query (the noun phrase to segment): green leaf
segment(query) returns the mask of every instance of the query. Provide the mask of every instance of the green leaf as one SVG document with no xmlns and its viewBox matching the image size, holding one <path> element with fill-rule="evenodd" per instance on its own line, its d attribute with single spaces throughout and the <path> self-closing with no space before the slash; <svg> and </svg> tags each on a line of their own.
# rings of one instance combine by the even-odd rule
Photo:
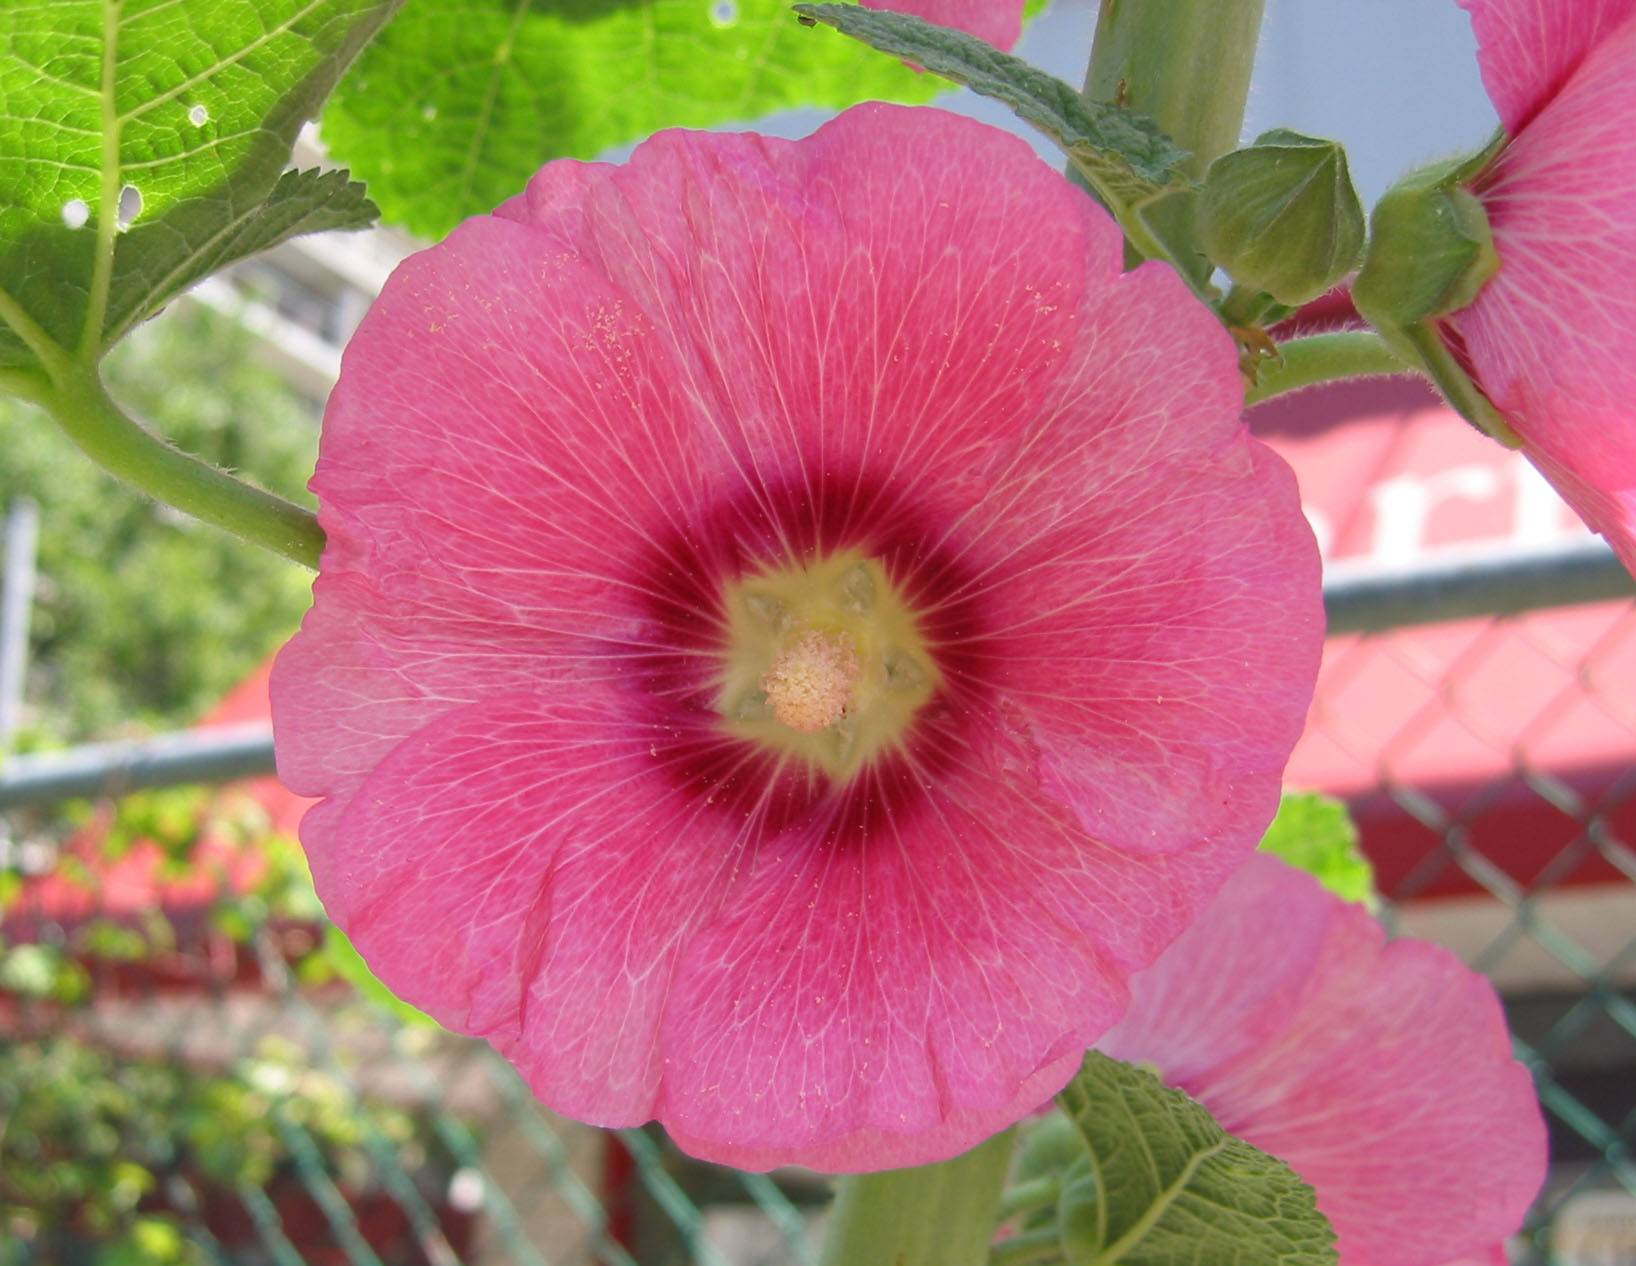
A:
<svg viewBox="0 0 1636 1266">
<path fill-rule="evenodd" d="M 853 44 L 815 38 L 799 26 L 783 0 L 415 0 L 368 50 L 337 91 L 323 118 L 323 132 L 331 151 L 364 178 L 387 219 L 424 235 L 441 236 L 467 215 L 485 212 L 519 191 L 543 162 L 560 156 L 590 158 L 668 126 L 702 127 L 753 121 L 774 111 L 801 106 L 841 107 L 869 98 L 924 102 L 945 88 L 940 82 Z"/>
<path fill-rule="evenodd" d="M 113 338 L 158 308 L 204 276 L 296 236 L 315 232 L 365 229 L 377 222 L 378 212 L 361 183 L 351 180 L 346 171 L 286 170 L 263 202 L 236 221 L 222 224 L 217 233 L 200 240 L 198 249 L 187 258 L 183 267 L 163 273 L 149 271 L 156 253 L 120 259 L 134 271 L 123 278 L 115 278 L 116 298 L 123 292 L 136 301 L 139 308 L 134 318 L 115 309 L 118 319 Z"/>
<path fill-rule="evenodd" d="M 1111 104 L 1085 101 L 1073 87 L 972 36 L 904 15 L 861 8 L 855 5 L 801 3 L 793 7 L 804 18 L 829 25 L 847 35 L 1002 102 L 1058 144 L 1122 223 L 1127 210 L 1182 180 L 1178 169 L 1187 156 L 1147 117 Z"/>
<path fill-rule="evenodd" d="M 1314 1193 L 1284 1163 L 1225 1133 L 1204 1107 L 1144 1071 L 1093 1051 L 1058 1099 L 1090 1147 L 1090 1171 L 1065 1184 L 1060 1220 L 1064 1255 L 1072 1266 L 1332 1266 L 1337 1260 L 1332 1228 L 1316 1208 Z"/>
<path fill-rule="evenodd" d="M 52 0 L 0 9 L 0 367 L 35 367 L 77 350 L 89 361 L 182 289 L 214 269 L 303 231 L 369 224 L 373 213 L 361 190 L 342 174 L 282 173 L 299 130 L 316 112 L 342 71 L 403 0 Z"/>
<path fill-rule="evenodd" d="M 89 991 L 90 981 L 86 969 L 62 951 L 54 947 L 36 944 L 16 945 L 0 954 L 0 991 L 12 992 L 25 997 L 53 1000 L 71 1006 L 81 1001 Z"/>
<path fill-rule="evenodd" d="M 1283 795 L 1277 815 L 1262 840 L 1259 848 L 1314 876 L 1328 889 L 1345 900 L 1373 905 L 1376 899 L 1372 865 L 1360 849 L 1358 833 L 1345 803 L 1337 799 L 1317 793 L 1294 792 Z"/>
<path fill-rule="evenodd" d="M 384 1009 L 406 1024 L 439 1028 L 436 1020 L 398 997 L 372 971 L 349 939 L 335 925 L 326 925 L 323 952 L 325 960 L 335 974 L 350 984 L 369 1002 Z"/>
</svg>

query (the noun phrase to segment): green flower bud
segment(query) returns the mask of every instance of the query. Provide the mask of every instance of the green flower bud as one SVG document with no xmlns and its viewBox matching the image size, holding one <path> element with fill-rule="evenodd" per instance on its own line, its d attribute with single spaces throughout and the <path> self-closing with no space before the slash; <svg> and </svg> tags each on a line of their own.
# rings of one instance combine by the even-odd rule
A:
<svg viewBox="0 0 1636 1266">
<path fill-rule="evenodd" d="M 1359 310 L 1375 325 L 1405 327 L 1454 312 L 1469 305 L 1500 265 L 1486 215 L 1479 198 L 1457 184 L 1464 165 L 1444 164 L 1413 174 L 1387 192 L 1372 212 L 1370 241 L 1364 264 L 1352 291 Z"/>
<path fill-rule="evenodd" d="M 1286 306 L 1295 306 L 1321 294 L 1346 276 L 1357 264 L 1364 240 L 1364 212 L 1351 180 L 1344 151 L 1338 143 L 1279 129 L 1262 134 L 1251 146 L 1219 157 L 1209 168 L 1197 211 L 1206 252 L 1242 286 L 1264 292 Z"/>
</svg>

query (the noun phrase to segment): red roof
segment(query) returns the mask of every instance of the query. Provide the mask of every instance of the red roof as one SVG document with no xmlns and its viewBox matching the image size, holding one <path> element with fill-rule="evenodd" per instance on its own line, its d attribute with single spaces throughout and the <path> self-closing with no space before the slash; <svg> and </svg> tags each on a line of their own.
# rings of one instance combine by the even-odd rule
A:
<svg viewBox="0 0 1636 1266">
<path fill-rule="evenodd" d="M 1479 890 L 1478 879 L 1449 863 L 1442 847 L 1448 831 L 1518 884 L 1606 882 L 1620 878 L 1611 847 L 1598 852 L 1582 824 L 1601 812 L 1603 827 L 1625 840 L 1636 837 L 1636 608 L 1626 601 L 1548 610 L 1509 620 L 1469 620 L 1329 641 L 1309 725 L 1289 767 L 1288 783 L 1330 791 L 1350 799 L 1386 891 L 1430 895 Z M 1252 414 L 1253 425 L 1294 465 L 1326 562 L 1409 565 L 1461 547 L 1539 546 L 1586 532 L 1522 456 L 1488 441 L 1414 383 L 1351 384 L 1279 400 Z"/>
</svg>

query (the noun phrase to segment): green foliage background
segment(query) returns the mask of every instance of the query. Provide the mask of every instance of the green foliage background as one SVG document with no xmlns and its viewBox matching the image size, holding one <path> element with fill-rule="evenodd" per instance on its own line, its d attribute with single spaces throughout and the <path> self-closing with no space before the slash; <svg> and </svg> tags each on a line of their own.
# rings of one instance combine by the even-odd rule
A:
<svg viewBox="0 0 1636 1266">
<path fill-rule="evenodd" d="M 0 398 L 0 508 L 25 495 L 40 505 L 39 583 L 33 614 L 28 697 L 31 741 L 67 742 L 186 725 L 218 701 L 293 632 L 310 599 L 310 575 L 288 562 L 148 500 L 91 464 L 47 418 L 30 406 Z M 304 503 L 317 442 L 316 409 L 253 357 L 254 341 L 235 321 L 197 307 L 178 307 L 141 329 L 105 362 L 111 392 L 140 418 L 162 419 L 164 433 L 178 445 Z"/>
<path fill-rule="evenodd" d="M 1315 877 L 1322 885 L 1346 901 L 1364 903 L 1372 908 L 1377 904 L 1373 868 L 1360 846 L 1358 832 L 1345 802 L 1316 792 L 1285 792 L 1277 815 L 1258 847 Z"/>
</svg>

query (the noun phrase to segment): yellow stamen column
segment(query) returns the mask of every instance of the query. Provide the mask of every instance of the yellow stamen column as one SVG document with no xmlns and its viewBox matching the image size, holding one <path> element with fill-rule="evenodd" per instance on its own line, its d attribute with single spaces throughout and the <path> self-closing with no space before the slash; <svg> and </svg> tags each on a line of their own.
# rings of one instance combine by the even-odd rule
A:
<svg viewBox="0 0 1636 1266">
<path fill-rule="evenodd" d="M 717 705 L 727 731 L 786 757 L 795 757 L 839 784 L 847 782 L 875 756 L 900 742 L 912 718 L 940 685 L 934 658 L 915 616 L 879 561 L 853 550 L 806 561 L 772 566 L 729 584 L 723 596 L 729 632 Z"/>
</svg>

